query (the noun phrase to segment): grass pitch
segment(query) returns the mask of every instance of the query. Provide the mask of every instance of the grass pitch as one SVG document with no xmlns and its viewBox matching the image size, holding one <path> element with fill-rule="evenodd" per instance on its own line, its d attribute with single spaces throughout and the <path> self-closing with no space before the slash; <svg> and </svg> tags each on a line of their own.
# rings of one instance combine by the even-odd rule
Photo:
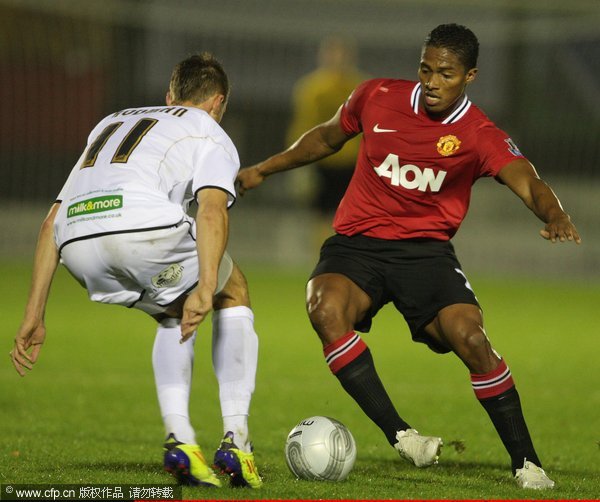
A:
<svg viewBox="0 0 600 502">
<path fill-rule="evenodd" d="M 597 499 L 600 495 L 600 433 L 599 429 L 600 389 L 598 319 L 599 285 L 469 277 L 484 309 L 488 333 L 496 349 L 507 359 L 519 390 L 530 430 L 545 468 L 558 485 L 553 492 L 526 492 L 515 488 L 510 472 L 509 460 L 486 415 L 471 393 L 468 374 L 456 357 L 435 355 L 420 344 L 413 344 L 403 320 L 391 306 L 381 311 L 365 340 L 372 350 L 380 374 L 402 416 L 422 433 L 441 435 L 446 443 L 438 466 L 422 471 L 403 462 L 330 374 L 304 311 L 304 284 L 309 271 L 287 271 L 244 267 L 250 286 L 260 343 L 259 368 L 250 421 L 257 463 L 266 485 L 260 491 L 183 489 L 184 499 L 443 499 L 542 499 Z M 154 392 L 151 364 L 154 322 L 138 311 L 89 303 L 85 293 L 62 268 L 56 278 L 47 312 L 48 337 L 36 368 L 22 380 L 13 370 L 7 355 L 21 317 L 29 283 L 29 264 L 10 263 L 0 266 L 4 357 L 0 369 L 0 483 L 111 484 L 171 483 L 161 464 L 163 429 Z M 334 417 L 348 426 L 356 439 L 359 457 L 347 481 L 336 483 L 297 481 L 290 475 L 284 460 L 283 447 L 287 433 L 301 419 L 317 414 Z M 202 325 L 197 342 L 191 413 L 205 455 L 211 456 L 222 435 L 216 382 L 210 361 L 210 325 Z"/>
</svg>

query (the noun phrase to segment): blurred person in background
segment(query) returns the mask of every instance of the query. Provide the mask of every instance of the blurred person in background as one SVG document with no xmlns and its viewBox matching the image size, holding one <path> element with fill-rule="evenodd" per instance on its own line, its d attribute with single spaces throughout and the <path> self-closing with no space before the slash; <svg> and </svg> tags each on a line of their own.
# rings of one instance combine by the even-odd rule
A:
<svg viewBox="0 0 600 502">
<path fill-rule="evenodd" d="M 321 41 L 318 51 L 318 67 L 301 78 L 294 85 L 292 103 L 292 117 L 287 134 L 288 144 L 292 144 L 303 132 L 327 120 L 336 113 L 339 106 L 360 83 L 368 78 L 357 66 L 357 53 L 355 45 L 352 41 L 340 36 L 330 36 Z M 316 234 L 318 245 L 331 233 L 331 220 L 352 176 L 360 141 L 358 137 L 347 142 L 336 154 L 324 158 L 314 163 L 314 177 L 307 171 L 298 171 L 299 176 L 292 182 L 293 190 L 300 193 L 306 185 L 310 193 L 306 194 L 317 217 L 317 229 Z M 309 175 L 308 179 L 297 179 L 304 174 Z"/>
<path fill-rule="evenodd" d="M 326 363 L 345 389 L 403 458 L 422 468 L 437 463 L 442 443 L 439 437 L 421 435 L 399 415 L 377 373 L 370 350 L 356 331 L 368 332 L 373 318 L 382 306 L 390 302 L 403 314 L 415 341 L 424 343 L 436 353 L 454 352 L 466 366 L 474 393 L 490 418 L 511 459 L 512 473 L 518 486 L 528 489 L 552 488 L 555 484 L 545 473 L 527 428 L 516 386 L 506 361 L 493 349 L 485 331 L 481 308 L 450 243 L 467 212 L 473 182 L 487 175 L 511 189 L 544 224 L 540 236 L 552 242 L 581 242 L 578 232 L 550 187 L 543 181 L 512 140 L 469 100 L 465 90 L 476 79 L 479 44 L 471 29 L 455 24 L 444 24 L 431 31 L 423 43 L 416 81 L 382 78 L 362 82 L 330 119 L 304 133 L 290 148 L 238 173 L 240 194 L 261 184 L 269 175 L 320 161 L 338 151 L 345 143 L 362 133 L 361 146 L 352 179 L 334 217 L 335 234 L 323 243 L 319 261 L 307 285 L 306 305 L 310 321 L 321 339 Z M 439 407 L 433 399 L 431 413 L 437 413 Z"/>
<path fill-rule="evenodd" d="M 188 415 L 196 329 L 212 310 L 212 359 L 219 386 L 224 436 L 214 456 L 214 465 L 228 476 L 233 486 L 261 487 L 262 481 L 256 469 L 248 428 L 249 405 L 255 384 L 258 350 L 246 280 L 226 251 L 228 235 L 228 210 L 236 200 L 234 181 L 240 165 L 235 146 L 219 124 L 225 111 L 230 91 L 229 80 L 220 63 L 208 52 L 186 58 L 173 69 L 165 106 L 123 109 L 102 119 L 90 133 L 88 143 L 42 225 L 35 255 L 30 292 L 23 319 L 10 357 L 21 377 L 37 362 L 46 334 L 44 318 L 51 283 L 60 260 L 86 290 L 93 301 L 121 305 L 148 313 L 158 322 L 152 359 L 159 404 L 166 431 L 164 466 L 181 484 L 221 487 L 221 482 L 204 458 Z M 198 203 L 195 219 L 186 214 L 192 200 Z"/>
</svg>

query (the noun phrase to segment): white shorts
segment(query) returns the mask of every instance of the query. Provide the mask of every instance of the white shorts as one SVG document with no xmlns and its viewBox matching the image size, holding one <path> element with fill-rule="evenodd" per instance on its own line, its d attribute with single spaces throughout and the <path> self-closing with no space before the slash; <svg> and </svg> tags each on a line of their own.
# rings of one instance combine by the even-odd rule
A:
<svg viewBox="0 0 600 502">
<path fill-rule="evenodd" d="M 191 219 L 185 219 L 179 225 L 157 230 L 112 234 L 71 242 L 61 249 L 61 261 L 75 278 L 87 289 L 90 299 L 97 302 L 115 304 L 136 308 L 151 314 L 162 314 L 169 305 L 181 295 L 189 292 L 197 285 L 199 276 L 198 261 L 195 237 L 195 222 Z M 223 289 L 233 270 L 233 261 L 226 252 L 219 267 L 217 293 Z"/>
</svg>

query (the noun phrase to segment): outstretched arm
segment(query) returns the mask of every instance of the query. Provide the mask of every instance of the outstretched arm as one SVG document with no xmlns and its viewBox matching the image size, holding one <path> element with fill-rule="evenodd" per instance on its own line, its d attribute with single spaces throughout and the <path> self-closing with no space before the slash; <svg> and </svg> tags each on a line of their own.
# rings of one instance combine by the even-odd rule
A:
<svg viewBox="0 0 600 502">
<path fill-rule="evenodd" d="M 41 226 L 34 258 L 31 286 L 23 320 L 15 338 L 14 346 L 10 354 L 15 369 L 21 376 L 25 376 L 25 370 L 31 370 L 39 355 L 46 333 L 44 319 L 46 306 L 52 281 L 59 261 L 59 257 L 54 238 L 53 224 L 60 203 L 54 203 Z"/>
<path fill-rule="evenodd" d="M 529 209 L 545 223 L 545 227 L 540 231 L 540 235 L 545 239 L 555 242 L 573 241 L 580 245 L 581 239 L 569 216 L 563 209 L 559 200 L 550 187 L 538 175 L 535 169 L 527 160 L 519 159 L 510 163 L 499 172 L 498 178 L 520 197 Z"/>
<path fill-rule="evenodd" d="M 347 135 L 343 130 L 340 123 L 341 107 L 329 121 L 316 126 L 303 134 L 290 148 L 273 156 L 262 162 L 240 171 L 237 177 L 238 188 L 240 195 L 262 183 L 267 176 L 275 173 L 300 167 L 317 161 L 338 151 L 353 135 Z"/>
<path fill-rule="evenodd" d="M 196 216 L 196 242 L 199 264 L 199 284 L 189 295 L 184 305 L 182 323 L 182 343 L 190 338 L 199 325 L 213 308 L 213 300 L 218 281 L 218 269 L 225 250 L 228 236 L 227 194 L 222 190 L 214 188 L 204 188 L 197 192 L 198 209 Z"/>
</svg>

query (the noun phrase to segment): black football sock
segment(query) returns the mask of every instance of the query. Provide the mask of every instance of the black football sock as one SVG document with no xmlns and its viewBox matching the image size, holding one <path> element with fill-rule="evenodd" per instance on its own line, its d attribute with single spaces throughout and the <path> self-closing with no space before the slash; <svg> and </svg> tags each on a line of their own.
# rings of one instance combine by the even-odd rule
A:
<svg viewBox="0 0 600 502">
<path fill-rule="evenodd" d="M 485 375 L 471 375 L 472 384 L 476 395 L 489 416 L 511 458 L 513 475 L 517 469 L 522 468 L 526 459 L 541 467 L 541 463 L 534 448 L 523 414 L 519 396 L 511 376 L 510 371 L 503 359 L 497 369 Z"/>
<path fill-rule="evenodd" d="M 396 436 L 397 430 L 405 430 L 411 427 L 398 414 L 377 374 L 370 351 L 366 345 L 356 333 L 352 332 L 323 349 L 327 363 L 346 391 L 357 403 L 364 412 L 384 433 L 389 443 L 393 446 L 397 441 Z"/>
</svg>

